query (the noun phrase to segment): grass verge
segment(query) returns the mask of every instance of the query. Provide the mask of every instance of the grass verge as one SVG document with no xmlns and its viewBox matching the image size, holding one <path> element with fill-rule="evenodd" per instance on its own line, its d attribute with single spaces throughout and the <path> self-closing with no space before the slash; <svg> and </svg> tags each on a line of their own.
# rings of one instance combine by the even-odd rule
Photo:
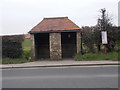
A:
<svg viewBox="0 0 120 90">
<path fill-rule="evenodd" d="M 2 64 L 18 64 L 22 63 L 29 62 L 32 60 L 30 59 L 21 58 L 15 59 L 7 58 L 3 58 L 2 60 Z"/>
<path fill-rule="evenodd" d="M 112 53 L 107 53 L 107 55 L 105 55 L 102 53 L 96 53 L 98 54 L 94 53 L 88 53 L 83 55 L 79 54 L 78 53 L 75 57 L 75 60 L 85 60 L 83 61 L 92 60 L 90 61 L 95 60 L 111 60 L 116 61 L 120 59 L 119 57 L 120 53 L 119 56 L 117 52 L 110 52 Z"/>
<path fill-rule="evenodd" d="M 19 58 L 15 59 L 9 58 L 4 58 L 1 60 L 0 61 L 1 64 L 18 64 L 22 63 L 31 62 L 32 61 L 30 57 L 31 53 L 31 43 L 30 39 L 24 39 L 23 44 L 22 42 L 23 51 L 23 55 Z"/>
</svg>

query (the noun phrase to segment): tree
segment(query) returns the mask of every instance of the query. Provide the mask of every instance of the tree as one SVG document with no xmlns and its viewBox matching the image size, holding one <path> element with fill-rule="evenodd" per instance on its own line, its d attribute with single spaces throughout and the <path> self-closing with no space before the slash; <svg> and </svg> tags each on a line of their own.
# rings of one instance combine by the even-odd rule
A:
<svg viewBox="0 0 120 90">
<path fill-rule="evenodd" d="M 82 39 L 83 43 L 87 46 L 89 52 L 94 52 L 94 46 L 93 48 L 94 44 L 94 37 L 93 33 L 94 35 L 93 31 L 93 27 L 92 27 L 84 26 L 86 27 L 82 27 Z"/>
<path fill-rule="evenodd" d="M 102 31 L 103 31 L 103 30 L 108 32 L 108 38 L 107 51 L 109 51 L 109 52 L 114 50 L 115 44 L 115 40 L 114 36 L 115 32 L 113 29 L 112 21 L 110 20 L 112 20 L 111 17 L 110 18 L 108 14 L 106 14 L 106 9 L 101 9 L 101 14 L 102 12 L 101 18 L 98 19 L 98 23 L 97 26 L 99 29 L 97 30 Z M 100 46 L 100 41 L 99 44 Z M 98 33 L 99 33 L 99 32 L 98 31 Z M 98 39 L 99 41 L 99 38 Z"/>
<path fill-rule="evenodd" d="M 82 27 L 82 40 L 85 46 L 87 46 L 89 52 L 94 52 L 95 50 L 94 46 L 96 45 L 98 53 L 99 52 L 101 51 L 101 43 L 102 45 L 101 40 L 102 42 L 101 37 L 101 31 L 104 30 L 108 32 L 108 44 L 106 45 L 107 47 L 107 51 L 109 52 L 114 51 L 115 45 L 118 45 L 118 42 L 120 45 L 120 37 L 119 39 L 120 35 L 120 27 L 114 26 L 113 25 L 111 19 L 112 21 L 111 16 L 110 18 L 108 14 L 106 14 L 106 10 L 105 9 L 101 9 L 101 14 L 102 12 L 101 18 L 98 18 L 98 20 L 96 26 L 89 27 L 89 26 Z"/>
<path fill-rule="evenodd" d="M 97 48 L 97 51 L 100 52 L 101 50 L 101 27 L 100 20 L 98 18 L 98 23 L 97 24 L 94 28 L 94 42 Z"/>
</svg>

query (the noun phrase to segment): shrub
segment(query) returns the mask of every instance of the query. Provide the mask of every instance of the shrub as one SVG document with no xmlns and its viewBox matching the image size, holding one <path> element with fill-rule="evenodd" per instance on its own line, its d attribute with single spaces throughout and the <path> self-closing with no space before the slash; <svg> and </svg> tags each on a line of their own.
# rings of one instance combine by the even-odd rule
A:
<svg viewBox="0 0 120 90">
<path fill-rule="evenodd" d="M 13 58 L 17 58 L 21 57 L 23 51 L 22 48 L 23 35 L 15 35 L 11 36 L 2 36 L 2 56 L 4 57 Z"/>
<path fill-rule="evenodd" d="M 22 57 L 28 60 L 31 60 L 31 51 L 30 50 L 26 50 L 26 52 L 24 49 L 23 56 Z"/>
</svg>

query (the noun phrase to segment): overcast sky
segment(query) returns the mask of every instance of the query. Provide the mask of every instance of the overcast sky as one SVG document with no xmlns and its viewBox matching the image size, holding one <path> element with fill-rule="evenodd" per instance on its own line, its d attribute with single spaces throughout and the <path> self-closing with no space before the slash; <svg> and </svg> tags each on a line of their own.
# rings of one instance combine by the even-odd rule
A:
<svg viewBox="0 0 120 90">
<path fill-rule="evenodd" d="M 80 27 L 85 26 L 92 26 L 96 25 L 97 21 L 101 14 L 99 9 L 106 8 L 107 12 L 112 18 L 113 19 L 112 21 L 114 25 L 118 25 L 118 1 L 120 0 L 0 0 L 1 3 L 0 4 L 1 8 L 0 13 L 0 31 L 1 29 L 0 35 L 6 35 L 11 34 L 9 35 L 18 34 L 24 34 L 28 32 L 30 30 L 37 24 L 45 17 L 63 17 L 68 16 L 69 20 L 70 19 L 76 24 Z"/>
</svg>

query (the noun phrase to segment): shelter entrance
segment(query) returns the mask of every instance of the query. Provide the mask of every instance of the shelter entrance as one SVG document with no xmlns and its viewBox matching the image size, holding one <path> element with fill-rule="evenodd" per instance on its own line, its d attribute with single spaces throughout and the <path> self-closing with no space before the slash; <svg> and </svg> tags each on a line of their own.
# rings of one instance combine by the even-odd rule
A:
<svg viewBox="0 0 120 90">
<path fill-rule="evenodd" d="M 50 54 L 49 45 L 49 33 L 37 33 L 39 34 L 35 34 L 35 43 L 36 57 L 37 59 L 41 59 L 50 58 Z"/>
<path fill-rule="evenodd" d="M 76 39 L 76 32 L 63 32 L 61 33 L 61 37 L 62 51 L 62 58 L 69 58 L 74 57 L 77 52 Z"/>
</svg>

